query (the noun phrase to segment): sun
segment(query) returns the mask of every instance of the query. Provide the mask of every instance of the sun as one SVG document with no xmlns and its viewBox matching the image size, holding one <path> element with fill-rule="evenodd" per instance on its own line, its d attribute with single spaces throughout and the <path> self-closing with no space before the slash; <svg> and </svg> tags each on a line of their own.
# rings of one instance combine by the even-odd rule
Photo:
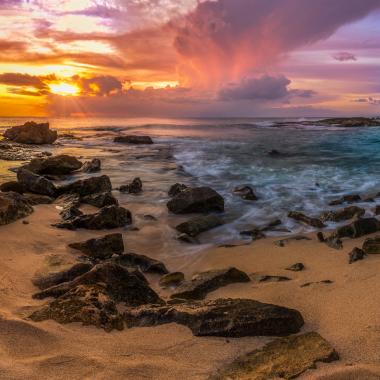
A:
<svg viewBox="0 0 380 380">
<path fill-rule="evenodd" d="M 63 96 L 74 96 L 79 94 L 80 90 L 78 86 L 64 82 L 60 82 L 62 83 L 53 83 L 49 84 L 49 86 L 51 93 Z"/>
</svg>

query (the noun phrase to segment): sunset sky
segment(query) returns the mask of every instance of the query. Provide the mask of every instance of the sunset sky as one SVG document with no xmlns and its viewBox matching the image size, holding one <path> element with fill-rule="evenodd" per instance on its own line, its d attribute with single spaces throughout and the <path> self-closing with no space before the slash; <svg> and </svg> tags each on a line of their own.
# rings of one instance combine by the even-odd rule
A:
<svg viewBox="0 0 380 380">
<path fill-rule="evenodd" d="M 242 116 L 297 116 L 380 115 L 380 0 L 142 0 L 0 0 L 0 116 L 157 116 L 161 117 Z"/>
</svg>

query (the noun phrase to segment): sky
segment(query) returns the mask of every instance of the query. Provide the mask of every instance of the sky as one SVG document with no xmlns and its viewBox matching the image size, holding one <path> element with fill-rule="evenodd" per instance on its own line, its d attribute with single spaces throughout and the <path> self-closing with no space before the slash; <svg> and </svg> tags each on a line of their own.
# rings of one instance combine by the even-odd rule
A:
<svg viewBox="0 0 380 380">
<path fill-rule="evenodd" d="M 380 0 L 0 0 L 0 116 L 101 117 L 296 117 L 319 116 L 380 116 Z"/>
</svg>

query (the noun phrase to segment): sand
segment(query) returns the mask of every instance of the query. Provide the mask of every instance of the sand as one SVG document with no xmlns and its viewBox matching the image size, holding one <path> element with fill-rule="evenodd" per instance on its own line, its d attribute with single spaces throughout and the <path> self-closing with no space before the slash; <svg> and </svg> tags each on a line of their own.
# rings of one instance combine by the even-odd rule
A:
<svg viewBox="0 0 380 380">
<path fill-rule="evenodd" d="M 93 327 L 84 327 L 79 324 L 60 325 L 53 321 L 35 323 L 28 320 L 27 315 L 45 301 L 32 300 L 31 295 L 37 290 L 30 281 L 36 272 L 63 268 L 75 260 L 75 252 L 67 247 L 68 243 L 104 234 L 100 232 L 59 230 L 49 225 L 59 219 L 58 212 L 53 205 L 35 206 L 35 213 L 28 217 L 29 225 L 19 221 L 0 228 L 0 379 L 71 379 L 124 379 L 182 379 L 197 380 L 205 379 L 219 367 L 240 355 L 259 347 L 270 340 L 269 338 L 244 338 L 234 339 L 193 337 L 187 328 L 173 324 L 151 328 L 136 328 L 108 333 Z M 320 365 L 299 378 L 321 380 L 380 379 L 380 299 L 378 292 L 380 285 L 380 256 L 374 255 L 354 264 L 348 265 L 347 253 L 355 246 L 361 247 L 362 239 L 344 241 L 344 249 L 338 252 L 318 242 L 313 234 L 310 241 L 293 241 L 283 248 L 276 246 L 270 237 L 245 246 L 230 248 L 213 248 L 188 256 L 164 257 L 169 270 L 182 270 L 188 277 L 197 271 L 234 266 L 249 273 L 289 276 L 292 280 L 287 282 L 249 283 L 230 285 L 209 294 L 208 298 L 229 297 L 245 297 L 298 309 L 303 315 L 306 323 L 302 331 L 317 331 L 335 347 L 342 359 L 337 363 Z M 283 269 L 297 262 L 303 262 L 307 269 L 301 272 L 291 272 Z M 162 259 L 155 251 L 153 245 L 140 248 L 139 253 Z M 329 279 L 333 284 L 314 284 L 308 287 L 299 287 L 306 282 L 316 282 Z M 158 277 L 150 275 L 149 279 L 157 291 Z M 128 236 L 137 232 L 124 232 L 125 244 L 128 250 Z"/>
</svg>

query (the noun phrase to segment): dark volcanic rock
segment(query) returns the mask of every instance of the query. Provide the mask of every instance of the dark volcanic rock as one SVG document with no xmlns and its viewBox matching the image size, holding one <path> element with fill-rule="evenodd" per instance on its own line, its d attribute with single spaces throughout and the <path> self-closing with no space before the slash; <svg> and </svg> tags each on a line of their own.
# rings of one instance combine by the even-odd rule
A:
<svg viewBox="0 0 380 380">
<path fill-rule="evenodd" d="M 364 218 L 355 221 L 348 225 L 340 227 L 336 229 L 332 236 L 340 238 L 348 237 L 349 238 L 357 238 L 369 234 L 376 232 L 380 230 L 380 222 L 375 218 Z"/>
<path fill-rule="evenodd" d="M 172 198 L 167 204 L 168 210 L 176 214 L 197 213 L 205 213 L 215 211 L 224 211 L 224 201 L 223 197 L 214 190 L 208 187 L 200 187 L 196 188 L 189 188 L 181 192 Z"/>
<path fill-rule="evenodd" d="M 348 254 L 349 258 L 349 264 L 351 264 L 357 261 L 362 260 L 363 260 L 366 255 L 366 254 L 363 250 L 356 247 Z"/>
<path fill-rule="evenodd" d="M 45 158 L 36 158 L 31 160 L 29 164 L 25 165 L 24 168 L 36 174 L 47 175 L 64 175 L 69 174 L 81 168 L 83 164 L 76 157 L 67 155 L 58 155 L 54 156 Z"/>
<path fill-rule="evenodd" d="M 215 300 L 202 302 L 194 302 L 186 304 L 170 305 L 159 307 L 150 307 L 150 306 L 127 310 L 124 316 L 128 327 L 139 326 L 154 326 L 174 322 L 189 327 L 195 336 L 214 336 L 233 337 L 256 336 L 284 336 L 298 332 L 304 323 L 302 316 L 298 311 L 278 306 L 247 299 L 219 299 Z"/>
<path fill-rule="evenodd" d="M 348 206 L 343 209 L 334 211 L 329 211 L 325 212 L 320 215 L 320 219 L 324 222 L 327 221 L 338 222 L 351 219 L 356 216 L 357 217 L 361 217 L 365 214 L 365 210 L 359 207 L 355 206 Z"/>
<path fill-rule="evenodd" d="M 0 193 L 0 225 L 8 224 L 25 217 L 29 215 L 33 212 L 33 209 L 23 196 L 17 193 L 11 192 L 5 193 Z"/>
<path fill-rule="evenodd" d="M 43 177 L 24 169 L 19 169 L 17 173 L 17 178 L 19 182 L 23 187 L 27 191 L 33 193 L 50 196 L 51 197 L 55 197 L 57 194 L 57 189 L 53 183 L 49 180 Z"/>
<path fill-rule="evenodd" d="M 64 228 L 74 230 L 78 228 L 83 228 L 92 230 L 111 229 L 125 226 L 132 223 L 132 217 L 130 211 L 122 207 L 113 205 L 104 207 L 94 214 L 85 214 L 64 222 L 58 223 L 53 226 L 60 228 Z"/>
<path fill-rule="evenodd" d="M 305 269 L 305 267 L 303 263 L 296 263 L 286 268 L 286 270 L 292 271 L 296 272 L 301 271 Z"/>
<path fill-rule="evenodd" d="M 46 195 L 35 194 L 31 193 L 24 193 L 23 195 L 25 199 L 29 202 L 29 204 L 33 205 L 46 204 L 50 204 L 54 202 L 54 198 L 50 197 Z"/>
<path fill-rule="evenodd" d="M 236 283 L 249 282 L 250 280 L 247 274 L 233 267 L 228 269 L 214 270 L 200 273 L 193 276 L 191 281 L 187 281 L 177 288 L 175 292 L 171 296 L 171 298 L 190 299 L 202 299 L 210 292 L 226 285 Z"/>
<path fill-rule="evenodd" d="M 81 198 L 81 202 L 100 208 L 107 206 L 114 205 L 118 205 L 118 200 L 113 196 L 111 192 L 104 192 L 102 193 L 91 194 Z"/>
<path fill-rule="evenodd" d="M 166 274 L 161 277 L 159 281 L 159 285 L 164 288 L 168 287 L 177 286 L 181 284 L 185 279 L 184 273 L 180 272 L 172 272 Z"/>
<path fill-rule="evenodd" d="M 321 220 L 317 218 L 314 218 L 307 216 L 300 212 L 289 212 L 288 215 L 288 217 L 293 219 L 297 221 L 311 226 L 317 228 L 324 228 L 325 226 Z"/>
<path fill-rule="evenodd" d="M 136 268 L 140 269 L 143 273 L 154 273 L 163 275 L 168 273 L 167 269 L 163 263 L 157 260 L 151 258 L 147 256 L 133 253 L 126 253 L 112 259 L 113 262 L 124 267 Z"/>
<path fill-rule="evenodd" d="M 173 185 L 172 185 L 169 190 L 168 193 L 169 196 L 172 197 L 176 196 L 176 195 L 185 190 L 189 187 L 188 186 L 184 184 L 177 183 Z"/>
<path fill-rule="evenodd" d="M 130 272 L 121 266 L 110 262 L 99 264 L 95 266 L 88 272 L 80 276 L 69 282 L 66 282 L 56 286 L 51 287 L 33 295 L 34 298 L 41 299 L 48 297 L 59 297 L 71 290 L 80 285 L 92 285 L 103 284 L 108 295 L 116 302 L 122 302 L 129 306 L 138 306 L 151 303 L 161 304 L 163 302 L 159 297 L 149 286 L 147 282 L 141 273 Z"/>
<path fill-rule="evenodd" d="M 101 259 L 103 260 L 109 258 L 114 254 L 122 254 L 124 251 L 124 246 L 122 234 L 118 233 L 106 235 L 100 238 L 94 238 L 83 242 L 73 243 L 69 244 L 69 247 L 80 251 L 86 255 L 94 259 Z"/>
<path fill-rule="evenodd" d="M 142 192 L 142 182 L 140 178 L 136 176 L 130 184 L 121 186 L 119 189 L 119 191 L 123 193 L 138 194 Z"/>
<path fill-rule="evenodd" d="M 242 185 L 234 188 L 233 193 L 245 200 L 254 201 L 258 199 L 253 190 L 250 186 L 246 185 Z"/>
<path fill-rule="evenodd" d="M 153 144 L 151 137 L 147 136 L 127 135 L 123 136 L 118 136 L 114 138 L 114 142 L 118 143 L 137 144 Z"/>
<path fill-rule="evenodd" d="M 38 124 L 34 122 L 26 122 L 25 125 L 12 127 L 8 129 L 3 133 L 4 137 L 8 139 L 19 143 L 28 144 L 52 144 L 57 138 L 57 132 L 49 129 L 49 123 L 44 123 Z"/>
<path fill-rule="evenodd" d="M 105 175 L 96 177 L 91 177 L 87 179 L 81 180 L 76 181 L 67 185 L 65 185 L 59 188 L 59 192 L 62 194 L 69 193 L 74 193 L 79 194 L 81 197 L 97 193 L 109 192 L 112 191 L 112 185 L 109 177 Z"/>
<path fill-rule="evenodd" d="M 100 159 L 96 158 L 95 158 L 90 161 L 86 161 L 83 165 L 82 167 L 82 171 L 86 173 L 90 173 L 99 172 L 101 169 L 101 163 Z"/>
<path fill-rule="evenodd" d="M 92 269 L 92 265 L 88 263 L 79 263 L 74 265 L 70 268 L 59 272 L 49 274 L 45 276 L 38 276 L 32 279 L 32 283 L 40 289 L 43 290 L 48 288 L 65 282 L 74 280 L 77 277 L 87 272 Z"/>
<path fill-rule="evenodd" d="M 224 221 L 220 217 L 213 215 L 209 215 L 203 216 L 193 218 L 176 226 L 176 230 L 182 233 L 185 233 L 191 237 L 195 237 L 201 233 L 222 225 Z"/>
<path fill-rule="evenodd" d="M 380 254 L 380 237 L 375 237 L 373 238 L 369 238 L 364 241 L 362 248 L 365 254 Z"/>
<path fill-rule="evenodd" d="M 11 181 L 3 183 L 0 186 L 0 191 L 5 192 L 15 192 L 21 194 L 23 194 L 25 189 L 24 188 L 22 184 L 16 181 Z"/>
<path fill-rule="evenodd" d="M 361 201 L 362 200 L 360 196 L 360 195 L 355 194 L 353 195 L 346 195 L 342 197 L 341 198 L 330 202 L 329 205 L 333 206 L 336 205 L 340 205 L 346 203 L 356 203 Z"/>
</svg>

